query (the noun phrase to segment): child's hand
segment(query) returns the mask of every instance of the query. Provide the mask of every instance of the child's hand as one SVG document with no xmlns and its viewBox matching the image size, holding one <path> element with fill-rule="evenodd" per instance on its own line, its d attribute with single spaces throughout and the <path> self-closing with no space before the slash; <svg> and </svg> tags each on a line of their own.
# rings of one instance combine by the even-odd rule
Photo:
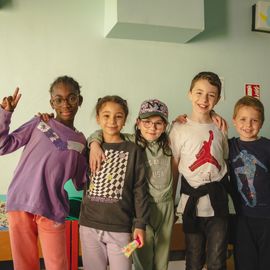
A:
<svg viewBox="0 0 270 270">
<path fill-rule="evenodd" d="M 211 117 L 214 123 L 222 132 L 226 134 L 228 131 L 228 126 L 226 120 L 221 117 L 221 116 L 217 114 L 213 111 L 211 113 Z"/>
<path fill-rule="evenodd" d="M 48 114 L 50 113 L 41 113 L 39 112 L 36 116 L 40 117 L 42 121 L 46 122 L 47 123 L 48 122 L 50 118 L 54 118 L 54 114 L 52 113 Z"/>
<path fill-rule="evenodd" d="M 17 87 L 14 92 L 13 96 L 4 97 L 1 104 L 0 104 L 3 109 L 10 112 L 13 112 L 17 105 L 21 97 L 21 94 L 19 94 L 19 88 Z"/>
<path fill-rule="evenodd" d="M 185 124 L 187 122 L 187 118 L 186 120 L 187 116 L 188 115 L 184 114 L 182 115 L 177 116 L 175 120 L 172 122 L 175 123 L 176 122 L 181 124 Z"/>
<path fill-rule="evenodd" d="M 140 245 L 137 247 L 139 248 L 143 247 L 145 238 L 145 230 L 137 228 L 135 228 L 133 234 L 133 239 L 137 239 L 138 238 L 140 242 Z"/>
<path fill-rule="evenodd" d="M 95 141 L 93 141 L 90 145 L 89 163 L 90 169 L 92 174 L 94 174 L 100 170 L 102 162 L 104 162 L 106 159 L 106 157 L 99 143 Z"/>
</svg>

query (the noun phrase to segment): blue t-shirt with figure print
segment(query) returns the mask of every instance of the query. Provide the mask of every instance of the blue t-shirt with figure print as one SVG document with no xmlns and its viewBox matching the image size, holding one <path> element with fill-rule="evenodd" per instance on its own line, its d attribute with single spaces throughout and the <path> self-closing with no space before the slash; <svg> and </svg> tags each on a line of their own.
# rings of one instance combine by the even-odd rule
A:
<svg viewBox="0 0 270 270">
<path fill-rule="evenodd" d="M 238 214 L 251 217 L 259 217 L 270 218 L 270 140 L 261 136 L 260 138 L 254 141 L 242 141 L 238 138 L 231 138 L 229 141 L 229 151 L 230 175 L 232 184 L 233 184 L 236 196 L 234 198 L 235 207 Z"/>
</svg>

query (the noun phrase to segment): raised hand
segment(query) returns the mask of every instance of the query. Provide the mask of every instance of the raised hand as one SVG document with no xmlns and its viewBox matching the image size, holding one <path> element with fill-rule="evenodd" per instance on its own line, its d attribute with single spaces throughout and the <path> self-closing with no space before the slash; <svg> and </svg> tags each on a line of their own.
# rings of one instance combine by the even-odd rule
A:
<svg viewBox="0 0 270 270">
<path fill-rule="evenodd" d="M 13 96 L 4 97 L 1 104 L 0 104 L 3 109 L 7 111 L 13 112 L 17 105 L 21 97 L 21 94 L 19 92 L 19 88 L 17 87 L 14 92 L 13 95 Z"/>
</svg>

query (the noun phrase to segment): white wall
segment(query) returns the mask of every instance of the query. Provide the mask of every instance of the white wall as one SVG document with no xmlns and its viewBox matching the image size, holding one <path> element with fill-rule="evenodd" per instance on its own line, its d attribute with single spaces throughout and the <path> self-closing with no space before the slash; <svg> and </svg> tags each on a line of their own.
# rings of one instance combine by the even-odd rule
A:
<svg viewBox="0 0 270 270">
<path fill-rule="evenodd" d="M 131 131 L 140 104 L 144 99 L 156 97 L 167 103 L 170 109 L 170 120 L 180 113 L 190 112 L 190 104 L 186 97 L 191 79 L 198 72 L 204 70 L 214 71 L 225 79 L 225 100 L 216 107 L 216 111 L 228 119 L 231 127 L 230 135 L 235 135 L 231 122 L 232 108 L 237 99 L 244 95 L 244 84 L 251 82 L 260 83 L 262 88 L 261 99 L 265 105 L 266 113 L 266 121 L 261 135 L 269 136 L 270 84 L 269 64 L 270 60 L 270 34 L 251 31 L 251 6 L 256 2 L 252 0 L 205 0 L 206 30 L 188 43 L 183 44 L 114 39 L 104 39 L 103 31 L 104 1 L 99 0 L 0 0 L 0 98 L 11 94 L 15 86 L 20 86 L 23 96 L 13 116 L 11 130 L 17 127 L 38 112 L 50 111 L 48 90 L 50 84 L 58 75 L 71 75 L 81 83 L 84 103 L 78 115 L 76 126 L 87 135 L 97 128 L 94 118 L 93 111 L 97 98 L 109 94 L 118 94 L 128 100 L 131 113 L 125 131 Z M 0 158 L 0 194 L 6 192 L 21 151 Z"/>
</svg>

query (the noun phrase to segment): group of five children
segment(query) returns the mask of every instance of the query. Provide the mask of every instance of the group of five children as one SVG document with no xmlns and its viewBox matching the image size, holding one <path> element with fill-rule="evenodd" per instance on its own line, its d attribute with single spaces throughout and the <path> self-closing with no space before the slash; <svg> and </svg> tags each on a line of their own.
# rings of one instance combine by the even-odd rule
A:
<svg viewBox="0 0 270 270">
<path fill-rule="evenodd" d="M 65 229 L 64 220 L 68 213 L 69 206 L 64 184 L 71 178 L 76 188 L 84 190 L 79 221 L 84 270 L 106 270 L 109 263 L 111 270 L 130 270 L 132 266 L 131 260 L 123 255 L 122 248 L 135 238 L 140 244 L 133 254 L 133 263 L 136 270 L 166 270 L 168 265 L 171 234 L 174 221 L 174 208 L 175 186 L 181 176 L 181 196 L 176 212 L 182 215 L 186 246 L 186 270 L 201 270 L 206 263 L 208 270 L 225 270 L 229 221 L 228 192 L 233 200 L 237 216 L 234 251 L 236 270 L 266 270 L 270 265 L 270 159 L 270 140 L 258 136 L 264 120 L 264 108 L 259 100 L 247 96 L 240 99 L 235 105 L 233 122 L 240 138 L 227 139 L 227 135 L 212 122 L 213 107 L 218 103 L 221 93 L 221 81 L 214 72 L 200 72 L 192 80 L 188 96 L 192 104 L 192 113 L 181 123 L 174 123 L 169 132 L 168 107 L 158 99 L 145 100 L 141 105 L 133 134 L 121 134 L 128 114 L 127 101 L 118 96 L 106 96 L 99 99 L 96 105 L 96 119 L 101 129 L 90 136 L 87 143 L 84 136 L 74 128 L 75 115 L 83 100 L 78 83 L 72 77 L 64 76 L 55 79 L 50 88 L 50 103 L 56 114 L 56 118 L 35 117 L 14 131 L 9 133 L 11 117 L 21 97 L 18 87 L 13 95 L 3 99 L 0 110 L 0 155 L 8 154 L 24 146 L 23 152 L 7 194 L 7 209 L 12 252 L 15 270 L 39 270 L 37 241 L 39 237 L 47 270 L 63 270 L 68 268 L 65 246 Z M 89 149 L 89 175 L 86 155 L 87 145 Z"/>
</svg>

